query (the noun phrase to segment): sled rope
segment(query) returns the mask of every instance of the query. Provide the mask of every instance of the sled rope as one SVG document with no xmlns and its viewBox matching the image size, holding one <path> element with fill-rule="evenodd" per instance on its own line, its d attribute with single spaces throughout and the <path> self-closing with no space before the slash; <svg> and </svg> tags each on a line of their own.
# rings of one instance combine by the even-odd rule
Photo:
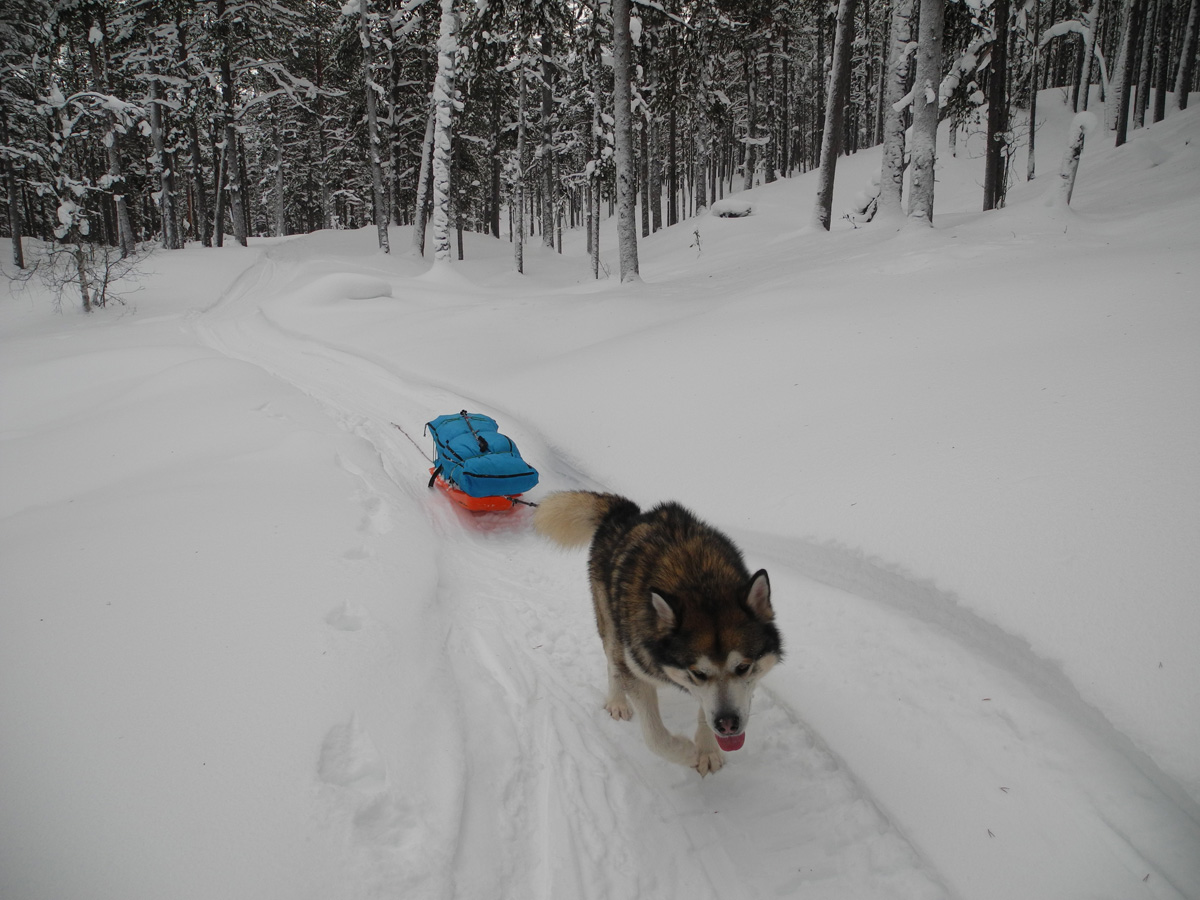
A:
<svg viewBox="0 0 1200 900">
<path fill-rule="evenodd" d="M 424 458 L 433 465 L 433 460 L 429 457 L 417 442 L 396 422 L 390 423 L 407 438 Z"/>
</svg>

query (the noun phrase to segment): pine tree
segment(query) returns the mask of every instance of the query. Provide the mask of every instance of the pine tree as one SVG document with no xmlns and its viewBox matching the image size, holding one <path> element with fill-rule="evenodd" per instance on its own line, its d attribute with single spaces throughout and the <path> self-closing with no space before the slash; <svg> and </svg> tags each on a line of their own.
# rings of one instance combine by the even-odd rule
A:
<svg viewBox="0 0 1200 900">
<path fill-rule="evenodd" d="M 887 74 L 886 91 L 883 99 L 884 109 L 882 168 L 880 181 L 879 214 L 882 219 L 897 220 L 903 216 L 902 197 L 903 193 L 906 117 L 907 104 L 902 103 L 909 90 L 910 62 L 912 48 L 913 0 L 893 0 L 891 26 L 891 46 Z"/>
<path fill-rule="evenodd" d="M 1197 46 L 1200 11 L 1200 0 L 1192 0 L 1183 34 L 1174 92 L 1174 107 L 1180 110 L 1186 110 L 1188 103 L 1188 96 L 1193 80 L 1197 51 Z"/>
<path fill-rule="evenodd" d="M 938 129 L 944 11 L 943 0 L 921 0 L 919 12 L 919 37 L 914 80 L 911 161 L 912 171 L 908 218 L 908 222 L 932 225 L 933 217 L 937 128 Z"/>
<path fill-rule="evenodd" d="M 438 65 L 433 94 L 436 113 L 433 147 L 432 180 L 433 204 L 433 245 L 435 262 L 448 262 L 451 254 L 449 231 L 450 226 L 452 134 L 457 47 L 457 18 L 454 8 L 454 0 L 441 0 L 441 23 L 438 41 Z"/>
<path fill-rule="evenodd" d="M 373 217 L 377 230 L 379 247 L 386 253 L 390 252 L 388 229 L 388 210 L 383 189 L 383 175 L 380 154 L 380 133 L 377 110 L 377 87 L 372 76 L 372 66 L 375 54 L 374 44 L 371 34 L 369 0 L 360 0 L 360 39 L 362 47 L 368 133 L 368 152 L 371 171 L 373 194 Z"/>
<path fill-rule="evenodd" d="M 844 111 L 849 99 L 849 81 L 856 0 L 839 0 L 833 52 L 828 84 L 825 126 L 821 149 L 820 171 L 814 217 L 814 225 L 828 231 L 831 225 L 833 192 L 837 159 L 842 149 Z"/>
<path fill-rule="evenodd" d="M 992 7 L 993 22 L 990 58 L 988 69 L 988 118 L 985 162 L 983 210 L 989 210 L 1002 207 L 1005 201 L 1008 157 L 1007 134 L 1009 126 L 1008 117 L 1008 82 L 1009 0 L 994 0 Z"/>
<path fill-rule="evenodd" d="M 622 282 L 640 281 L 638 258 L 635 210 L 636 195 L 635 190 L 636 176 L 632 129 L 631 94 L 631 68 L 630 0 L 612 0 L 613 32 L 614 109 L 618 219 L 618 250 Z"/>
</svg>

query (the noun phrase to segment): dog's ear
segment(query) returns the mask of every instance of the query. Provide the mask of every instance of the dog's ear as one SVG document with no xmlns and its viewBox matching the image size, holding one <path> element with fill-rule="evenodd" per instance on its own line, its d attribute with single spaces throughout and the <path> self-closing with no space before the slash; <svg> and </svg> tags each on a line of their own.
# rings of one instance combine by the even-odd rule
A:
<svg viewBox="0 0 1200 900">
<path fill-rule="evenodd" d="M 660 631 L 664 634 L 674 630 L 678 620 L 675 611 L 670 602 L 657 592 L 651 592 L 651 601 L 658 618 L 658 624 Z"/>
<path fill-rule="evenodd" d="M 766 570 L 760 570 L 752 577 L 747 591 L 746 604 L 751 613 L 763 621 L 772 621 L 774 617 L 774 611 L 771 603 L 769 579 Z"/>
</svg>

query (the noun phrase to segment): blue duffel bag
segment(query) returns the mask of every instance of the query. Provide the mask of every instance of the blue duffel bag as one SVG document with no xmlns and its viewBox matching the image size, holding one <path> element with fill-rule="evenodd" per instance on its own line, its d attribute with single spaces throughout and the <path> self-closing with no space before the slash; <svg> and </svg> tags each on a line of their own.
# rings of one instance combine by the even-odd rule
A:
<svg viewBox="0 0 1200 900">
<path fill-rule="evenodd" d="M 497 422 L 486 415 L 463 412 L 440 416 L 425 424 L 433 439 L 436 452 L 434 479 L 439 475 L 451 485 L 471 497 L 513 496 L 534 488 L 539 478 L 537 471 L 524 460 L 512 440 L 499 432 Z"/>
</svg>

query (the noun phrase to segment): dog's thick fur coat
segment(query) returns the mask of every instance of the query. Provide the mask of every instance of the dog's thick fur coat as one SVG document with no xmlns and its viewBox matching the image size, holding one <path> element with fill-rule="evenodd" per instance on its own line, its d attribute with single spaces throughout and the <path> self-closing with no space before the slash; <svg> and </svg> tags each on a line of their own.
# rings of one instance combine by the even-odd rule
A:
<svg viewBox="0 0 1200 900">
<path fill-rule="evenodd" d="M 555 493 L 542 501 L 534 514 L 534 529 L 563 546 L 576 547 L 590 544 L 589 574 L 596 619 L 608 662 L 609 686 L 606 708 L 615 719 L 628 719 L 638 713 L 647 745 L 663 757 L 698 770 L 702 776 L 724 765 L 719 740 L 732 749 L 740 746 L 756 682 L 783 656 L 765 570 L 750 575 L 736 546 L 726 537 L 677 504 L 665 503 L 643 513 L 631 500 L 612 494 L 572 491 Z M 670 733 L 663 724 L 658 708 L 657 687 L 670 684 L 686 690 L 701 703 L 694 742 Z"/>
</svg>

